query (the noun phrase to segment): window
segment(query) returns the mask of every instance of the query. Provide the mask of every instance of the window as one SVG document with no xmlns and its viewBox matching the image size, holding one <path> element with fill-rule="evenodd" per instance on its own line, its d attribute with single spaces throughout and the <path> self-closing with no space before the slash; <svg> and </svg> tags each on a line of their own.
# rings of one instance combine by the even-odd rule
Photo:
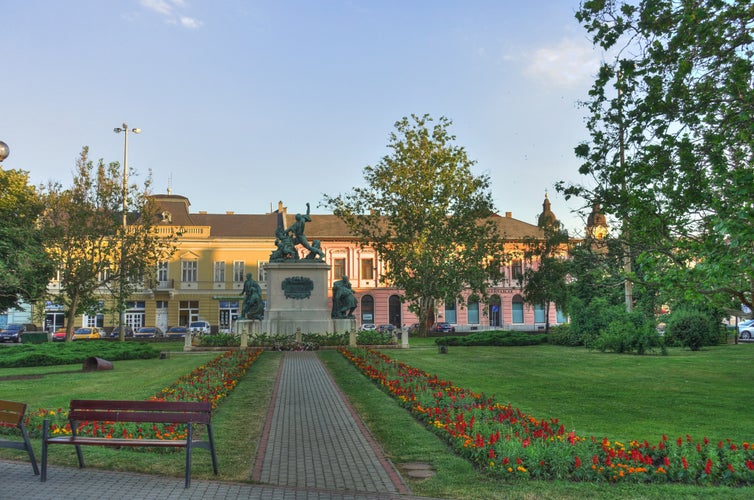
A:
<svg viewBox="0 0 754 500">
<path fill-rule="evenodd" d="M 374 279 L 374 259 L 370 257 L 371 258 L 361 258 L 361 274 L 360 279 L 366 280 L 370 280 Z"/>
<path fill-rule="evenodd" d="M 568 320 L 566 315 L 563 310 L 557 308 L 556 313 L 556 322 L 559 323 L 566 323 Z"/>
<path fill-rule="evenodd" d="M 233 281 L 237 283 L 245 281 L 245 261 L 234 261 L 233 266 Z"/>
<path fill-rule="evenodd" d="M 468 298 L 467 307 L 467 320 L 468 324 L 479 324 L 479 300 L 477 296 L 472 296 Z"/>
<path fill-rule="evenodd" d="M 522 261 L 518 259 L 517 259 L 512 262 L 512 274 L 511 278 L 515 280 L 520 280 L 523 276 L 523 272 Z"/>
<path fill-rule="evenodd" d="M 522 297 L 519 295 L 513 296 L 512 305 L 512 323 L 524 323 L 524 306 Z"/>
<path fill-rule="evenodd" d="M 374 323 L 375 319 L 374 314 L 374 298 L 370 295 L 364 295 L 361 300 L 361 323 Z"/>
<path fill-rule="evenodd" d="M 179 325 L 187 325 L 194 321 L 199 321 L 199 301 L 180 301 L 179 306 Z"/>
<path fill-rule="evenodd" d="M 261 285 L 267 282 L 267 272 L 266 267 L 268 263 L 269 262 L 263 261 L 258 261 L 258 281 Z"/>
<path fill-rule="evenodd" d="M 332 280 L 335 281 L 339 280 L 346 275 L 346 258 L 333 258 L 333 273 Z"/>
<path fill-rule="evenodd" d="M 168 280 L 168 261 L 163 261 L 158 263 L 157 268 L 157 281 L 161 284 L 167 284 Z"/>
<path fill-rule="evenodd" d="M 545 313 L 545 309 L 543 305 L 539 304 L 535 304 L 534 309 L 534 319 L 535 323 L 544 323 L 546 322 Z"/>
<path fill-rule="evenodd" d="M 457 323 L 457 318 L 456 303 L 455 299 L 447 299 L 445 302 L 445 322 L 450 323 Z"/>
<path fill-rule="evenodd" d="M 223 261 L 215 261 L 213 271 L 214 277 L 214 281 L 219 283 L 225 282 L 225 267 L 226 263 Z"/>
<path fill-rule="evenodd" d="M 182 282 L 198 282 L 198 262 L 195 260 L 189 260 L 187 261 L 182 261 Z"/>
</svg>

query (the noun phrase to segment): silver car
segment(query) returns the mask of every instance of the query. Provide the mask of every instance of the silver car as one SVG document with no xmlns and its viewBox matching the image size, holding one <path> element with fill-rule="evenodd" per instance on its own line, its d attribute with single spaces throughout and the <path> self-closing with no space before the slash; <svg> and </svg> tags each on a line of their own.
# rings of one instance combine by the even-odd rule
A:
<svg viewBox="0 0 754 500">
<path fill-rule="evenodd" d="M 738 324 L 739 338 L 743 340 L 750 340 L 754 339 L 754 319 L 750 319 L 742 322 Z"/>
</svg>

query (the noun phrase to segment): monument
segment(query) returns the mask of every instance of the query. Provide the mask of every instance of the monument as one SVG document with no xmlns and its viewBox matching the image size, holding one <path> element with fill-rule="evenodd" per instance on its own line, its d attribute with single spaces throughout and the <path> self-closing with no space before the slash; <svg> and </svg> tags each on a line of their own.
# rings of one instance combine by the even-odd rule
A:
<svg viewBox="0 0 754 500">
<path fill-rule="evenodd" d="M 348 292 L 341 292 L 340 300 L 348 300 L 347 315 L 335 315 L 335 306 L 328 308 L 328 278 L 329 266 L 324 260 L 325 255 L 317 240 L 309 242 L 305 234 L 306 223 L 311 221 L 310 206 L 307 202 L 305 214 L 297 213 L 293 224 L 287 228 L 279 226 L 276 231 L 275 249 L 272 253 L 266 268 L 267 280 L 267 300 L 262 330 L 271 335 L 299 335 L 305 333 L 322 333 L 349 332 L 355 330 L 356 321 L 352 313 L 357 304 L 349 283 L 347 287 L 342 283 L 338 286 Z M 307 252 L 302 259 L 296 247 L 303 247 Z M 350 291 L 351 299 L 343 298 Z M 343 308 L 339 305 L 338 312 Z M 335 286 L 332 293 L 336 293 Z"/>
</svg>

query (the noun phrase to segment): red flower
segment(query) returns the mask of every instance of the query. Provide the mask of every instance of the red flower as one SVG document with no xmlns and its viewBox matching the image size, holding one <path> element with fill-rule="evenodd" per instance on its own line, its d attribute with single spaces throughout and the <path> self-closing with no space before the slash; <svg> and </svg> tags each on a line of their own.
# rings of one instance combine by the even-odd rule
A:
<svg viewBox="0 0 754 500">
<path fill-rule="evenodd" d="M 705 466 L 705 474 L 710 475 L 713 464 L 711 460 L 712 459 L 708 459 Z"/>
<path fill-rule="evenodd" d="M 575 466 L 576 468 L 580 468 L 582 464 L 581 461 L 581 460 L 577 455 L 575 458 Z"/>
</svg>

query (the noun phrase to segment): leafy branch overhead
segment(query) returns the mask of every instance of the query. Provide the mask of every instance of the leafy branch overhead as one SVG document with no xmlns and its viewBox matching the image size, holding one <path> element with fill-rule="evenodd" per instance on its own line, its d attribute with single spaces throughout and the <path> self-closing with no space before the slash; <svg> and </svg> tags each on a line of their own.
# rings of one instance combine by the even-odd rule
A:
<svg viewBox="0 0 754 500">
<path fill-rule="evenodd" d="M 706 297 L 721 305 L 733 301 L 752 308 L 754 284 L 754 187 L 754 80 L 754 10 L 750 0 L 709 0 L 702 2 L 657 1 L 586 1 L 575 15 L 593 38 L 594 45 L 605 51 L 605 60 L 586 101 L 590 139 L 577 147 L 575 152 L 583 161 L 580 172 L 590 178 L 590 186 L 559 185 L 567 195 L 578 195 L 598 204 L 623 224 L 622 233 L 646 276 L 668 293 L 681 289 L 689 296 Z"/>
<path fill-rule="evenodd" d="M 464 148 L 454 144 L 456 138 L 447 131 L 453 122 L 441 116 L 436 122 L 428 115 L 420 116 L 413 115 L 396 122 L 388 144 L 391 154 L 384 156 L 377 165 L 364 167 L 365 187 L 354 187 L 351 193 L 325 197 L 325 204 L 345 222 L 363 244 L 375 248 L 385 266 L 381 280 L 405 291 L 405 297 L 424 322 L 435 300 L 460 299 L 462 290 L 469 289 L 484 297 L 487 284 L 499 278 L 503 254 L 502 236 L 496 223 L 488 175 L 474 175 L 471 169 L 476 163 L 469 159 Z"/>
</svg>

